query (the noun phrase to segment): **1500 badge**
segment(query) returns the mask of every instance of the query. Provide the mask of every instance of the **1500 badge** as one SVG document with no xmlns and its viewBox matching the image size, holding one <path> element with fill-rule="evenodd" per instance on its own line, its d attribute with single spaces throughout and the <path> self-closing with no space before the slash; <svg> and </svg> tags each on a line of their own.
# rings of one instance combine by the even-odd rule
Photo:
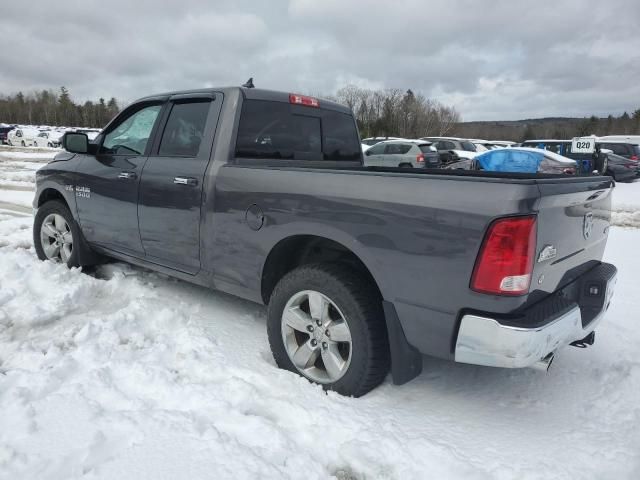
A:
<svg viewBox="0 0 640 480">
<path fill-rule="evenodd" d="M 75 190 L 75 192 L 76 197 L 87 198 L 91 198 L 91 192 L 90 188 L 81 186 L 76 186 L 74 190 L 74 185 L 65 185 L 65 190 L 72 192 Z"/>
<path fill-rule="evenodd" d="M 77 197 L 86 198 L 90 198 L 91 196 L 91 191 L 89 187 L 76 186 L 75 190 L 76 196 Z"/>
</svg>

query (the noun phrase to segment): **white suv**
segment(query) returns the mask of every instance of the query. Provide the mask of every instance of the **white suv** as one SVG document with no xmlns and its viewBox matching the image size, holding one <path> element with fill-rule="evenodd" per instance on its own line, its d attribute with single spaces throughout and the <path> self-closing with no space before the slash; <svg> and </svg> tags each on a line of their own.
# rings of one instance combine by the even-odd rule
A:
<svg viewBox="0 0 640 480">
<path fill-rule="evenodd" d="M 378 167 L 439 168 L 441 164 L 438 153 L 432 147 L 431 142 L 420 140 L 391 140 L 375 144 L 364 152 L 364 165 Z"/>
</svg>

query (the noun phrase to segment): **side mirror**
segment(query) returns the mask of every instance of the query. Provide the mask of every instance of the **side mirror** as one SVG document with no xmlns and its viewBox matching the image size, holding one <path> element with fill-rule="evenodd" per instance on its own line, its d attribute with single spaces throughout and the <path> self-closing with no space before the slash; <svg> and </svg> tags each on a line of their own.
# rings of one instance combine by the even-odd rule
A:
<svg viewBox="0 0 640 480">
<path fill-rule="evenodd" d="M 87 153 L 89 149 L 89 145 L 88 136 L 83 133 L 75 133 L 69 132 L 64 135 L 63 144 L 63 148 L 69 152 L 74 153 L 78 153 L 82 154 Z"/>
</svg>

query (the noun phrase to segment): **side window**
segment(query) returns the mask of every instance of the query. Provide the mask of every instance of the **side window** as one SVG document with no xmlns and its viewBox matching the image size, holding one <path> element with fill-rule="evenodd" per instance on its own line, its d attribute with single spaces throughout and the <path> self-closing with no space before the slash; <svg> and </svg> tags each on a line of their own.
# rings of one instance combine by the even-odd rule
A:
<svg viewBox="0 0 640 480">
<path fill-rule="evenodd" d="M 179 103 L 175 103 L 172 108 L 163 133 L 158 154 L 161 156 L 174 156 L 195 157 L 198 153 L 203 136 L 206 122 L 211 103 L 209 101 L 201 102 Z"/>
<path fill-rule="evenodd" d="M 382 143 L 378 143 L 369 149 L 367 151 L 374 155 L 379 155 L 384 153 L 386 144 Z"/>
<path fill-rule="evenodd" d="M 331 161 L 355 161 L 362 158 L 362 152 L 361 147 L 358 141 L 358 134 L 355 122 L 352 116 L 344 113 L 328 110 L 322 110 L 322 143 L 323 159 Z"/>
<path fill-rule="evenodd" d="M 387 144 L 385 150 L 384 154 L 390 155 L 397 154 L 398 152 L 398 145 L 396 144 Z"/>
<path fill-rule="evenodd" d="M 613 143 L 615 144 L 607 144 L 606 148 L 612 150 L 614 154 L 624 156 L 628 154 L 627 148 L 625 144 L 617 144 Z"/>
<path fill-rule="evenodd" d="M 394 154 L 401 155 L 406 153 L 411 149 L 411 145 L 403 144 L 389 144 L 387 149 L 385 153 L 390 154 Z"/>
<path fill-rule="evenodd" d="M 22 131 L 20 130 L 16 130 L 16 137 L 22 137 L 23 135 L 22 136 Z"/>
<path fill-rule="evenodd" d="M 100 153 L 120 155 L 135 154 L 143 154 L 145 150 L 154 125 L 162 106 L 160 105 L 150 105 L 136 111 L 127 117 L 118 125 L 112 130 L 106 134 L 102 145 L 100 149 Z"/>
<path fill-rule="evenodd" d="M 452 142 L 448 141 L 443 141 L 442 143 L 441 141 L 442 149 L 447 150 L 454 150 L 456 149 L 456 145 Z"/>
</svg>

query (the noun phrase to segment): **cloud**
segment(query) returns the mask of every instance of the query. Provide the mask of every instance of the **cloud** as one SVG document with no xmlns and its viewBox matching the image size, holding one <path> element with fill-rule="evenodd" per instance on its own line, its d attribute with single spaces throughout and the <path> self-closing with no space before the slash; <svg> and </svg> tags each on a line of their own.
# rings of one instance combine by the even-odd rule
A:
<svg viewBox="0 0 640 480">
<path fill-rule="evenodd" d="M 31 0 L 27 9 L 4 9 L 0 24 L 6 44 L 0 51 L 0 92 L 8 93 L 66 85 L 77 100 L 103 96 L 131 100 L 153 92 L 217 85 L 238 85 L 252 75 L 259 87 L 329 94 L 348 82 L 375 88 L 408 88 L 457 107 L 465 119 L 513 119 L 539 116 L 609 114 L 640 108 L 640 1 L 624 0 L 610 2 L 569 0 L 530 2 L 515 0 L 474 1 L 470 0 L 398 0 L 394 2 L 371 0 L 274 0 L 267 2 L 236 0 L 124 1 L 84 1 L 58 0 L 52 8 L 50 1 Z"/>
</svg>

